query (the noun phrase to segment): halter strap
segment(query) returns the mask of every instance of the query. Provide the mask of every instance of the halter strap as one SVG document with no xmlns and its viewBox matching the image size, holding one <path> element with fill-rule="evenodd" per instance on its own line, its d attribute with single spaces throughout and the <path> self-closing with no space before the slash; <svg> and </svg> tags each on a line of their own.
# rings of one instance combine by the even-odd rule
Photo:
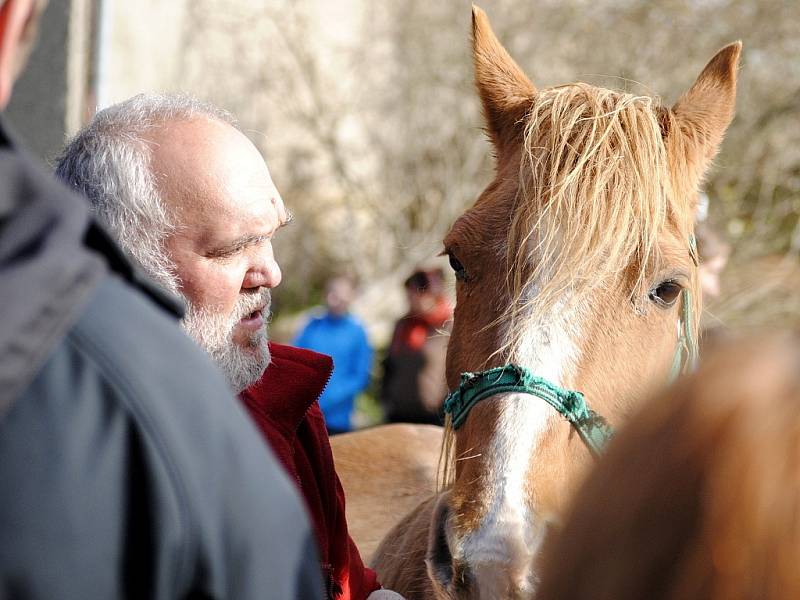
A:
<svg viewBox="0 0 800 600">
<path fill-rule="evenodd" d="M 583 441 L 594 455 L 598 455 L 613 434 L 613 430 L 602 417 L 589 408 L 582 393 L 561 388 L 534 374 L 528 369 L 518 365 L 510 364 L 477 373 L 462 373 L 459 387 L 448 395 L 444 404 L 444 410 L 451 415 L 453 429 L 458 429 L 466 419 L 469 412 L 478 402 L 490 396 L 502 393 L 526 393 L 537 397 L 548 403 L 574 427 Z"/>
<path fill-rule="evenodd" d="M 670 376 L 670 381 L 674 381 L 683 373 L 690 372 L 695 369 L 698 358 L 698 349 L 694 334 L 693 311 L 692 307 L 691 294 L 686 288 L 681 293 L 682 308 L 681 309 L 681 317 L 678 323 L 678 338 L 676 350 L 673 361 Z"/>
</svg>

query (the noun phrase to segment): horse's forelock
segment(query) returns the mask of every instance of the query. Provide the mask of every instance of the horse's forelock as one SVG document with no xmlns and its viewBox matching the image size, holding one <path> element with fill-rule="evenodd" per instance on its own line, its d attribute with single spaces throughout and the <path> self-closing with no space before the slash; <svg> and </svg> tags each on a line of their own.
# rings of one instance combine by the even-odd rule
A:
<svg viewBox="0 0 800 600">
<path fill-rule="evenodd" d="M 688 241 L 692 231 L 691 203 L 675 191 L 656 101 L 650 98 L 602 89 L 580 83 L 539 91 L 527 117 L 520 165 L 518 193 L 507 238 L 508 289 L 511 301 L 501 320 L 510 324 L 506 352 L 522 342 L 513 334 L 524 330 L 518 325 L 532 316 L 545 314 L 567 291 L 574 308 L 592 293 L 621 279 L 636 303 L 645 297 L 647 278 L 654 266 L 660 263 L 658 239 L 669 225 L 677 229 L 675 233 Z"/>
</svg>

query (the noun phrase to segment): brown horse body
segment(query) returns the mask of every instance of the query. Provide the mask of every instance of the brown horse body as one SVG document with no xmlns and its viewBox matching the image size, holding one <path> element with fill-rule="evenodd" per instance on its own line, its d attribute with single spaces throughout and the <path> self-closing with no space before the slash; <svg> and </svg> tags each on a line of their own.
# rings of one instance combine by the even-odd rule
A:
<svg viewBox="0 0 800 600">
<path fill-rule="evenodd" d="M 382 539 L 402 517 L 435 492 L 436 475 L 442 438 L 442 428 L 431 425 L 392 424 L 334 436 L 330 439 L 336 468 L 346 495 L 346 515 L 350 535 L 357 545 L 364 561 L 368 563 Z"/>
<path fill-rule="evenodd" d="M 577 84 L 537 90 L 498 42 L 481 10 L 473 9 L 473 35 L 476 82 L 497 160 L 496 176 L 471 209 L 457 220 L 444 242 L 457 278 L 457 303 L 447 359 L 448 385 L 454 390 L 461 375 L 511 363 L 521 365 L 558 386 L 583 391 L 592 407 L 616 425 L 653 389 L 666 382 L 677 343 L 676 326 L 681 318 L 681 290 L 693 292 L 692 310 L 699 311 L 696 264 L 691 245 L 697 188 L 733 114 L 739 43 L 726 47 L 714 57 L 688 92 L 670 109 L 653 99 Z M 383 541 L 373 561 L 385 586 L 412 598 L 531 598 L 537 585 L 537 555 L 551 523 L 556 522 L 592 458 L 572 427 L 542 400 L 524 392 L 493 395 L 473 408 L 462 428 L 446 430 L 447 489 L 423 503 L 396 526 Z"/>
</svg>

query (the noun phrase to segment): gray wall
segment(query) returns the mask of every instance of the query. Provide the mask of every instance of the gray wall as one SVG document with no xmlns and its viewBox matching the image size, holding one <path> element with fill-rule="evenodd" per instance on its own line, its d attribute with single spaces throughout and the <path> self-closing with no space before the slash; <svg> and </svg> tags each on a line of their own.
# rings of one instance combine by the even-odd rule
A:
<svg viewBox="0 0 800 600">
<path fill-rule="evenodd" d="M 65 136 L 68 76 L 67 72 L 70 0 L 51 0 L 40 20 L 38 43 L 31 56 L 27 68 L 16 84 L 11 101 L 4 115 L 14 131 L 33 153 L 44 159 L 52 159 L 62 146 Z"/>
</svg>

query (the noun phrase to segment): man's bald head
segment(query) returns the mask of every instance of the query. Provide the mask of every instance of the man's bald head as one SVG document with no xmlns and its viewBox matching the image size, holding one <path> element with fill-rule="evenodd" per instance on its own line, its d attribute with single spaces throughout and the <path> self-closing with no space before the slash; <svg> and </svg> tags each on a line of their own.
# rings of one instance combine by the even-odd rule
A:
<svg viewBox="0 0 800 600">
<path fill-rule="evenodd" d="M 146 135 L 151 151 L 151 167 L 162 201 L 170 212 L 185 217 L 189 212 L 212 213 L 215 218 L 227 209 L 218 201 L 226 196 L 234 196 L 241 202 L 247 194 L 254 194 L 254 202 L 276 195 L 269 171 L 261 154 L 252 142 L 239 130 L 228 122 L 202 115 L 195 118 L 175 120 L 153 129 Z"/>
</svg>

